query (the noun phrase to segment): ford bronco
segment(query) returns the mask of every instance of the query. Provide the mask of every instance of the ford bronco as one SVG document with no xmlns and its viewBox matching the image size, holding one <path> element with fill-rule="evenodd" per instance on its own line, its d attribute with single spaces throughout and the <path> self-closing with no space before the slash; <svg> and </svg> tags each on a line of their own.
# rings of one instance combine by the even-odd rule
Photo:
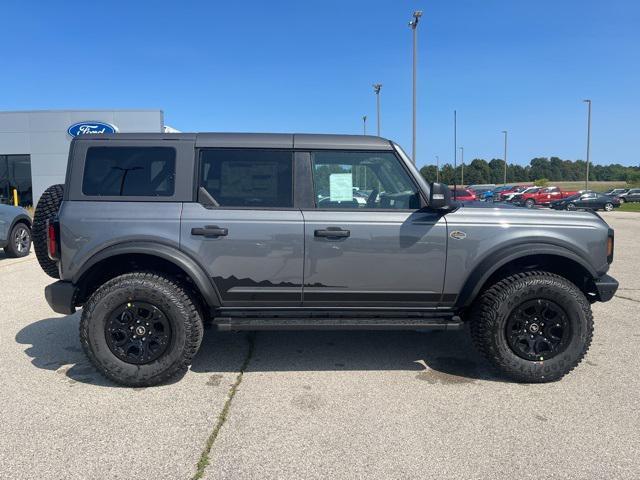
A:
<svg viewBox="0 0 640 480">
<path fill-rule="evenodd" d="M 464 205 L 453 200 L 447 185 L 427 183 L 401 148 L 391 141 L 375 136 L 201 133 L 197 134 L 110 134 L 76 137 L 71 144 L 65 184 L 51 186 L 38 201 L 33 228 L 37 258 L 46 273 L 59 280 L 45 288 L 45 296 L 53 311 L 69 315 L 81 306 L 80 339 L 87 356 L 106 377 L 128 386 L 155 385 L 186 371 L 201 344 L 204 320 L 223 330 L 302 329 L 456 329 L 467 326 L 477 347 L 504 376 L 523 383 L 555 381 L 576 367 L 589 348 L 594 328 L 590 303 L 611 300 L 619 284 L 606 274 L 613 259 L 614 233 L 595 213 L 530 210 L 508 206 Z"/>
</svg>

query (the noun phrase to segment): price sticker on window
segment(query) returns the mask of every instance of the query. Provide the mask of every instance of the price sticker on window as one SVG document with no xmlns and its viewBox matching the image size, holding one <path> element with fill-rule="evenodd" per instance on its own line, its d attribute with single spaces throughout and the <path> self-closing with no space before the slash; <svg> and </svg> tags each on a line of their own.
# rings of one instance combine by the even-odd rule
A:
<svg viewBox="0 0 640 480">
<path fill-rule="evenodd" d="M 353 200 L 353 178 L 351 173 L 341 173 L 339 174 L 335 173 L 330 175 L 330 201 L 334 202 L 351 201 Z"/>
</svg>

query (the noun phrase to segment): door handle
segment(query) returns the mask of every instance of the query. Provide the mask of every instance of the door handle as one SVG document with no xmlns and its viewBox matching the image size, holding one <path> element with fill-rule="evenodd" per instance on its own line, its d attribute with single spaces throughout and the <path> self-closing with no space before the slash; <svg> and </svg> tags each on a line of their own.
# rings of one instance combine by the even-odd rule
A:
<svg viewBox="0 0 640 480">
<path fill-rule="evenodd" d="M 221 228 L 216 225 L 208 225 L 203 228 L 191 228 L 191 235 L 198 235 L 208 237 L 212 237 L 214 238 L 222 236 L 228 236 L 228 228 Z"/>
<path fill-rule="evenodd" d="M 314 237 L 335 238 L 346 238 L 350 236 L 350 230 L 344 230 L 338 227 L 329 227 L 326 229 L 319 229 L 314 231 Z"/>
</svg>

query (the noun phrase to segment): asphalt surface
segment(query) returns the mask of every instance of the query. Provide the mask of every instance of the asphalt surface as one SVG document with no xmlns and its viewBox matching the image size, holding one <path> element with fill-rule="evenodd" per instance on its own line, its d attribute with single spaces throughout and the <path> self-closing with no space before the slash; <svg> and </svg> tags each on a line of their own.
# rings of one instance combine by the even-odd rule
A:
<svg viewBox="0 0 640 480">
<path fill-rule="evenodd" d="M 502 381 L 474 352 L 464 332 L 265 332 L 252 335 L 206 331 L 204 344 L 188 374 L 172 384 L 146 389 L 120 388 L 103 379 L 84 358 L 77 336 L 78 314 L 63 317 L 50 312 L 41 290 L 51 280 L 41 272 L 33 255 L 21 260 L 6 259 L 0 250 L 0 362 L 2 369 L 0 420 L 0 478 L 22 479 L 101 478 L 191 478 L 199 472 L 207 479 L 420 478 L 487 478 L 636 479 L 640 477 L 640 360 L 637 346 L 640 342 L 639 214 L 616 212 L 603 216 L 616 230 L 616 257 L 610 273 L 622 283 L 617 295 L 610 303 L 594 305 L 596 330 L 591 350 L 581 365 L 561 381 L 543 385 L 522 385 Z M 243 363 L 248 369 L 239 376 Z"/>
</svg>

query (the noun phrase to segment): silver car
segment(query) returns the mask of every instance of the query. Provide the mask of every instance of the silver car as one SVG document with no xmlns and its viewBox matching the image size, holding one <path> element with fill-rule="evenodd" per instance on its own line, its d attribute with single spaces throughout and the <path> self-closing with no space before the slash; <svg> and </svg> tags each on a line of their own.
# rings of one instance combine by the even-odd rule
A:
<svg viewBox="0 0 640 480">
<path fill-rule="evenodd" d="M 29 254 L 31 246 L 31 219 L 27 211 L 23 208 L 0 204 L 0 248 L 3 248 L 7 257 L 23 257 Z"/>
</svg>

